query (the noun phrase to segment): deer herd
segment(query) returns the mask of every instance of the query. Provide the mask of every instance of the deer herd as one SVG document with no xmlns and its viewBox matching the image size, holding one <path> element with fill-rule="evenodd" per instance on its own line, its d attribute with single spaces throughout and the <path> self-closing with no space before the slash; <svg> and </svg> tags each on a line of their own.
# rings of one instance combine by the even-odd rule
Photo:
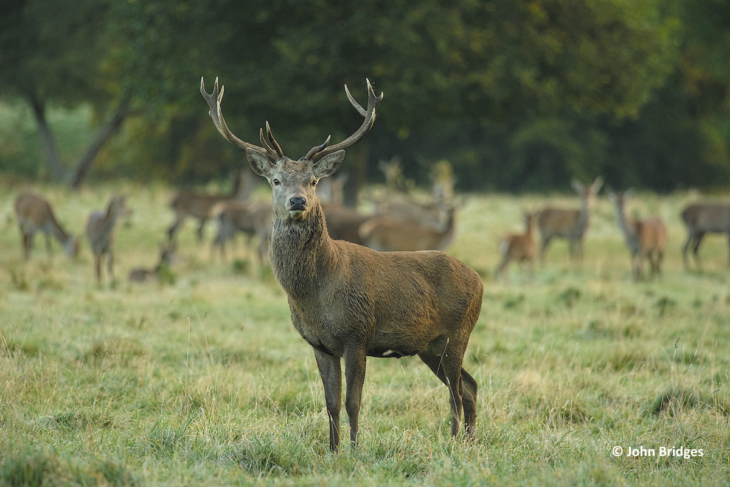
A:
<svg viewBox="0 0 730 487">
<path fill-rule="evenodd" d="M 197 240 L 202 241 L 206 221 L 217 221 L 217 230 L 211 246 L 211 257 L 218 251 L 222 259 L 226 259 L 226 245 L 241 232 L 248 242 L 258 239 L 257 258 L 261 264 L 268 254 L 273 273 L 287 295 L 294 327 L 313 349 L 324 387 L 331 450 L 339 449 L 342 359 L 347 390 L 345 405 L 350 424 L 350 441 L 357 445 L 359 416 L 367 357 L 392 358 L 417 355 L 449 389 L 453 437 L 458 434 L 463 414 L 467 438 L 474 437 L 478 382 L 461 366 L 468 341 L 481 311 L 483 286 L 480 276 L 468 266 L 443 252 L 455 238 L 458 206 L 453 197 L 454 180 L 448 163 L 431 164 L 432 189 L 426 202 L 413 198 L 397 158 L 380 164 L 386 180 L 387 198 L 372 198 L 374 213 L 365 213 L 343 205 L 346 175 L 335 176 L 345 157 L 345 150 L 360 141 L 372 128 L 383 95 L 377 96 L 368 80 L 366 109 L 358 104 L 345 86 L 346 97 L 363 119 L 360 128 L 340 143 L 329 145 L 330 137 L 297 160 L 287 157 L 267 124 L 259 133 L 260 146 L 243 141 L 230 131 L 220 110 L 224 91 L 216 79 L 211 93 L 206 92 L 202 79 L 200 89 L 216 129 L 228 141 L 244 151 L 253 173 L 266 179 L 272 189 L 272 204 L 251 201 L 254 185 L 249 173 L 237 172 L 230 194 L 212 194 L 182 191 L 170 202 L 176 218 L 160 248 L 159 261 L 155 267 L 133 269 L 128 276 L 131 283 L 155 279 L 172 260 L 178 230 L 188 216 L 198 219 Z M 509 233 L 498 240 L 501 258 L 494 277 L 505 276 L 511 262 L 528 265 L 532 276 L 538 248 L 535 232 L 539 232 L 539 259 L 544 264 L 548 246 L 555 237 L 567 240 L 571 261 L 581 262 L 592 207 L 604 181 L 599 177 L 588 187 L 575 180 L 571 183 L 579 198 L 579 208 L 546 207 L 524 213 L 524 233 Z M 606 191 L 630 254 L 633 279 L 642 280 L 645 259 L 650 265 L 649 277 L 660 277 L 668 232 L 660 217 L 628 218 L 625 206 L 632 192 Z M 36 231 L 44 233 L 50 258 L 52 236 L 58 240 L 70 258 L 79 253 L 79 241 L 60 225 L 48 200 L 28 190 L 16 197 L 15 206 L 25 260 L 29 259 Z M 124 195 L 112 197 L 105 210 L 91 212 L 85 233 L 94 257 L 94 272 L 98 283 L 102 283 L 102 260 L 106 259 L 107 274 L 114 280 L 114 230 L 119 218 L 131 214 Z M 680 214 L 689 234 L 682 250 L 685 267 L 689 268 L 687 252 L 691 246 L 696 267 L 700 268 L 699 247 L 706 233 L 730 234 L 730 204 L 697 204 L 688 205 Z"/>
</svg>

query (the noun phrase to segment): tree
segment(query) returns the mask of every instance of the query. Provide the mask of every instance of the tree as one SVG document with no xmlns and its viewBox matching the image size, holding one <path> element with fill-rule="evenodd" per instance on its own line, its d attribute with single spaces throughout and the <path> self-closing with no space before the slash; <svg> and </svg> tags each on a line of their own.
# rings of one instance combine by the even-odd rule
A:
<svg viewBox="0 0 730 487">
<path fill-rule="evenodd" d="M 114 42 L 106 35 L 105 24 L 108 9 L 106 3 L 92 0 L 82 0 L 70 3 L 59 0 L 10 0 L 0 5 L 0 80 L 4 87 L 3 97 L 22 97 L 30 106 L 37 123 L 39 136 L 54 180 L 68 182 L 75 188 L 81 184 L 98 152 L 109 138 L 118 130 L 129 112 L 130 98 L 120 94 L 119 86 L 115 84 L 111 75 L 114 67 L 105 64 Z M 80 103 L 90 103 L 99 118 L 107 112 L 113 112 L 108 121 L 101 126 L 94 140 L 72 169 L 68 169 L 61 159 L 54 136 L 45 116 L 49 104 L 72 107 Z"/>
</svg>

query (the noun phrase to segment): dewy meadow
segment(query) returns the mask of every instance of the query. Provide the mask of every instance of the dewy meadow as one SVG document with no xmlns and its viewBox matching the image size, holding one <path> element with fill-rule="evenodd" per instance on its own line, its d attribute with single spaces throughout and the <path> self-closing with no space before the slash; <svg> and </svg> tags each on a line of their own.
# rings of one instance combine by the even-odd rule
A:
<svg viewBox="0 0 730 487">
<path fill-rule="evenodd" d="M 483 309 L 466 352 L 465 365 L 480 384 L 476 441 L 451 440 L 449 406 L 445 388 L 418 358 L 369 360 L 360 416 L 360 449 L 329 454 L 324 394 L 311 348 L 291 326 L 286 297 L 267 266 L 258 266 L 254 251 L 238 244 L 225 264 L 210 255 L 211 226 L 204 245 L 198 247 L 191 223 L 180 231 L 178 255 L 160 282 L 128 283 L 124 278 L 132 267 L 153 267 L 160 237 L 173 220 L 172 211 L 161 211 L 173 194 L 163 186 L 103 185 L 74 194 L 54 186 L 41 187 L 69 232 L 80 235 L 89 209 L 102 206 L 110 193 L 127 194 L 132 215 L 120 220 L 116 240 L 116 281 L 101 288 L 95 283 L 92 253 L 84 246 L 76 260 L 67 259 L 57 244 L 52 262 L 38 244 L 31 261 L 23 264 L 20 238 L 11 207 L 18 188 L 5 182 L 0 190 L 0 309 L 0 479 L 7 484 L 19 478 L 57 479 L 59 483 L 166 484 L 184 485 L 248 483 L 258 479 L 277 484 L 299 482 L 334 485 L 371 483 L 484 484 L 720 484 L 728 482 L 730 398 L 727 389 L 730 344 L 727 248 L 723 238 L 707 238 L 702 249 L 705 273 L 684 272 L 680 248 L 685 235 L 678 212 L 696 195 L 638 196 L 631 206 L 641 214 L 659 214 L 667 224 L 670 237 L 662 280 L 640 283 L 632 281 L 630 262 L 609 201 L 602 195 L 595 201 L 581 268 L 570 263 L 565 242 L 552 244 L 547 265 L 531 274 L 513 268 L 510 283 L 489 278 L 500 258 L 496 243 L 503 230 L 519 230 L 520 209 L 543 205 L 545 197 L 467 196 L 450 253 L 481 273 L 485 286 Z M 663 456 L 630 458 L 612 454 L 613 447 L 702 449 L 702 457 Z M 253 196 L 267 202 L 268 189 Z"/>
</svg>

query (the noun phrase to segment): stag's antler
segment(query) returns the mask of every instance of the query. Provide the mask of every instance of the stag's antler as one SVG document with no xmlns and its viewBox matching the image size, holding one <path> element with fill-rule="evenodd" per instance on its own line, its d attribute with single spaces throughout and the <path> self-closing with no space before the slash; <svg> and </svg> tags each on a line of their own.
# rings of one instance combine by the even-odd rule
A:
<svg viewBox="0 0 730 487">
<path fill-rule="evenodd" d="M 322 145 L 313 147 L 301 160 L 312 161 L 320 158 L 337 151 L 345 149 L 357 143 L 369 132 L 373 125 L 376 117 L 376 108 L 383 98 L 383 93 L 377 98 L 370 82 L 366 79 L 367 83 L 368 97 L 368 101 L 367 110 L 363 109 L 355 100 L 350 93 L 345 84 L 345 89 L 348 99 L 354 107 L 365 119 L 363 123 L 359 129 L 349 137 L 340 143 L 328 147 L 330 135 Z"/>
<path fill-rule="evenodd" d="M 224 87 L 218 88 L 218 78 L 216 77 L 212 93 L 209 94 L 205 89 L 203 77 L 201 81 L 200 91 L 209 106 L 209 114 L 220 134 L 226 139 L 234 145 L 242 149 L 253 149 L 265 155 L 274 161 L 284 158 L 283 152 L 280 146 L 275 139 L 267 121 L 266 124 L 266 132 L 269 140 L 268 144 L 265 139 L 263 129 L 260 130 L 260 139 L 263 147 L 258 146 L 245 142 L 234 135 L 229 129 L 223 117 L 221 109 L 221 103 L 224 92 Z"/>
</svg>

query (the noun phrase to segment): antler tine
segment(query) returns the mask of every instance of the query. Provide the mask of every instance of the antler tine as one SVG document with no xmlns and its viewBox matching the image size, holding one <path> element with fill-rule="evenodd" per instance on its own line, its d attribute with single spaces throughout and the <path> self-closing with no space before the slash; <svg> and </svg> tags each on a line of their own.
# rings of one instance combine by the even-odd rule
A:
<svg viewBox="0 0 730 487">
<path fill-rule="evenodd" d="M 278 143 L 274 137 L 270 127 L 268 121 L 266 121 L 266 127 L 267 135 L 271 144 L 280 158 L 284 158 L 284 154 L 283 151 Z"/>
<path fill-rule="evenodd" d="M 362 116 L 365 117 L 367 116 L 367 111 L 362 108 L 352 96 L 346 84 L 344 86 L 346 94 L 348 98 L 351 103 Z M 368 86 L 368 92 L 372 89 L 368 80 L 366 78 Z"/>
<path fill-rule="evenodd" d="M 371 84 L 366 78 L 368 94 L 368 101 L 367 110 L 365 110 L 354 100 L 345 84 L 345 90 L 349 100 L 353 106 L 365 119 L 359 129 L 349 137 L 340 143 L 328 147 L 329 137 L 325 143 L 318 147 L 314 147 L 302 158 L 311 161 L 325 156 L 331 153 L 348 148 L 358 142 L 369 132 L 373 125 L 376 117 L 376 109 L 378 105 L 382 100 L 384 95 L 383 93 L 377 98 Z"/>
<path fill-rule="evenodd" d="M 253 149 L 275 160 L 279 159 L 284 154 L 280 154 L 269 147 L 265 148 L 248 143 L 240 139 L 233 134 L 227 126 L 222 114 L 221 105 L 224 92 L 224 87 L 218 88 L 219 85 L 217 76 L 213 88 L 213 90 L 210 94 L 206 91 L 203 77 L 201 77 L 200 93 L 207 102 L 209 109 L 209 114 L 217 130 L 223 137 L 234 145 L 242 149 Z"/>
<path fill-rule="evenodd" d="M 325 149 L 328 145 L 330 141 L 332 135 L 328 135 L 328 136 L 324 143 L 318 146 L 313 147 L 303 158 L 299 159 L 302 160 L 311 160 L 311 157 L 315 154 Z"/>
</svg>

